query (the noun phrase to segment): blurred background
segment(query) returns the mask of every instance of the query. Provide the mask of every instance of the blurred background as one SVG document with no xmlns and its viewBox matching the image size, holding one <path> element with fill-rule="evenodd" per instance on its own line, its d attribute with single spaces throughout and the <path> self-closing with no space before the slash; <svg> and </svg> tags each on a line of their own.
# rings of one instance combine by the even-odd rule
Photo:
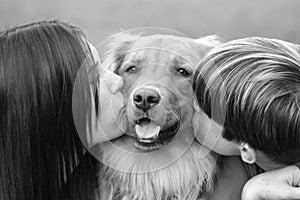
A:
<svg viewBox="0 0 300 200">
<path fill-rule="evenodd" d="M 282 39 L 300 44 L 300 0 L 184 0 L 96 0 L 0 0 L 0 30 L 20 24 L 43 19 L 60 19 L 77 25 L 85 29 L 88 36 L 94 44 L 98 44 L 111 34 L 128 29 L 142 27 L 160 27 L 172 29 L 182 32 L 194 38 L 210 34 L 214 34 L 218 35 L 226 41 L 232 39 L 250 36 L 261 36 Z"/>
</svg>

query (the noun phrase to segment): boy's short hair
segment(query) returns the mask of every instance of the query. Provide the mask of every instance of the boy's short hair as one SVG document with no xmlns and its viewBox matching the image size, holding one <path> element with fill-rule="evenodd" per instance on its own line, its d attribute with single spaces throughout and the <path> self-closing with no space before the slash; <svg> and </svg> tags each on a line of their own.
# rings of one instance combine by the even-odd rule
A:
<svg viewBox="0 0 300 200">
<path fill-rule="evenodd" d="M 300 161 L 300 46 L 287 42 L 275 39 L 270 39 L 255 37 L 236 40 L 220 45 L 212 50 L 200 63 L 194 81 L 194 88 L 198 101 L 200 107 L 208 116 L 224 126 L 223 137 L 228 140 L 232 140 L 238 142 L 246 142 L 256 149 L 260 150 L 275 161 L 286 164 L 294 164 Z M 224 110 L 224 121 L 222 122 L 220 117 L 213 115 L 213 109 Z"/>
</svg>

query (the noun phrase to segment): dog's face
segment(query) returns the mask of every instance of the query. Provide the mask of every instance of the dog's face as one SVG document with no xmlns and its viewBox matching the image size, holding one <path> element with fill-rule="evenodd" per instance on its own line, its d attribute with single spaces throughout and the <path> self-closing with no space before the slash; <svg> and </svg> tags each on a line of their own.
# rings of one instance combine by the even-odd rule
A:
<svg viewBox="0 0 300 200">
<path fill-rule="evenodd" d="M 214 37 L 207 37 L 196 40 L 168 35 L 138 36 L 123 34 L 119 34 L 112 37 L 110 43 L 110 50 L 103 63 L 123 78 L 125 82 L 122 92 L 124 96 L 126 108 L 119 112 L 126 113 L 128 120 L 128 129 L 125 135 L 113 141 L 101 144 L 102 155 L 101 160 L 105 165 L 101 168 L 99 182 L 102 199 L 113 199 L 117 197 L 121 199 L 182 199 L 195 200 L 203 197 L 203 194 L 212 190 L 217 167 L 215 157 L 204 147 L 194 141 L 194 132 L 192 127 L 193 103 L 194 97 L 192 87 L 192 81 L 198 63 L 209 50 L 218 43 Z"/>
<path fill-rule="evenodd" d="M 113 52 L 109 60 L 112 69 L 124 79 L 125 83 L 124 87 L 122 91 L 125 100 L 127 117 L 129 124 L 127 134 L 131 136 L 135 139 L 134 146 L 139 150 L 148 152 L 160 149 L 171 141 L 177 133 L 185 132 L 185 138 L 193 138 L 192 131 L 185 131 L 191 129 L 192 105 L 194 97 L 192 87 L 192 81 L 198 63 L 211 47 L 217 43 L 213 37 L 209 37 L 196 40 L 188 38 L 165 35 L 156 35 L 143 37 L 124 34 L 120 34 L 113 37 L 115 42 L 111 43 Z"/>
</svg>

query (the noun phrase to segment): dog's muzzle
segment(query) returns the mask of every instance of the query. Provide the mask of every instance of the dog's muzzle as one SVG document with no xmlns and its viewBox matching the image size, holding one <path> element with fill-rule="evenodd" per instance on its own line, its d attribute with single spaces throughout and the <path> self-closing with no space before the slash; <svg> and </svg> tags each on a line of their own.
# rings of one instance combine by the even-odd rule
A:
<svg viewBox="0 0 300 200">
<path fill-rule="evenodd" d="M 142 150 L 147 152 L 157 150 L 168 143 L 173 139 L 180 127 L 181 121 L 181 112 L 178 100 L 174 92 L 160 86 L 160 88 L 152 87 L 140 87 L 134 91 L 131 97 L 132 99 L 132 105 L 130 109 L 133 110 L 134 116 L 133 125 L 133 129 L 135 141 L 135 147 Z"/>
</svg>

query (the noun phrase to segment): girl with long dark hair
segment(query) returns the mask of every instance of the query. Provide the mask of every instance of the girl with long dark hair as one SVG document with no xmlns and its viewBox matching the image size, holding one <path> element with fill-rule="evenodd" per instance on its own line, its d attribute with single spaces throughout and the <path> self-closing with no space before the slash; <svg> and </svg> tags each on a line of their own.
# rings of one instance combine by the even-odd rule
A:
<svg viewBox="0 0 300 200">
<path fill-rule="evenodd" d="M 81 29 L 72 25 L 58 21 L 42 21 L 21 26 L 0 32 L 0 199 L 8 200 L 20 199 L 24 200 L 39 199 L 93 199 L 96 186 L 97 161 L 87 152 L 76 131 L 72 113 L 72 91 L 77 72 L 84 62 L 89 67 L 97 66 L 91 47 Z M 95 111 L 92 96 L 84 97 L 82 106 L 73 108 L 85 112 Z M 89 116 L 83 113 L 82 124 L 93 120 L 97 122 L 97 116 Z M 94 127 L 93 131 L 98 131 Z"/>
</svg>

